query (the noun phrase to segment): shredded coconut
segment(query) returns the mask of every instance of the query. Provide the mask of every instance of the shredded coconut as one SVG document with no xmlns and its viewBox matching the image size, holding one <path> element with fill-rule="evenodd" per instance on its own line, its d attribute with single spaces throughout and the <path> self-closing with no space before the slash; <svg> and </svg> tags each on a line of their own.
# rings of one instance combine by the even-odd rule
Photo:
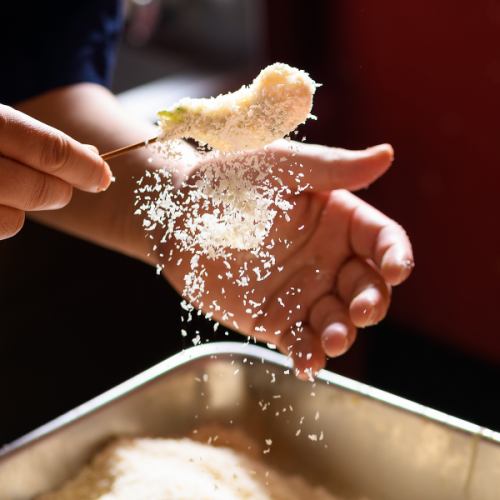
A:
<svg viewBox="0 0 500 500">
<path fill-rule="evenodd" d="M 303 477 L 286 475 L 245 453 L 226 447 L 216 447 L 186 439 L 130 438 L 117 440 L 105 449 L 73 479 L 67 482 L 59 491 L 42 495 L 38 500 L 136 500 L 140 499 L 157 500 L 179 499 L 232 500 L 297 500 L 307 498 L 313 500 L 333 500 L 337 499 L 322 487 L 310 485 Z M 218 435 L 208 440 L 214 444 Z"/>
<path fill-rule="evenodd" d="M 202 144 L 210 146 L 221 151 L 240 151 L 259 148 L 285 136 L 294 130 L 309 117 L 312 106 L 312 99 L 317 85 L 305 72 L 281 63 L 275 63 L 261 71 L 251 85 L 242 87 L 238 91 L 213 98 L 192 99 L 184 98 L 168 110 L 158 113 L 161 132 L 160 140 L 171 140 L 177 138 L 194 138 Z"/>
<path fill-rule="evenodd" d="M 269 277 L 275 262 L 272 243 L 264 245 L 278 214 L 285 213 L 294 207 L 290 199 L 291 190 L 276 183 L 272 170 L 274 155 L 267 151 L 263 150 L 249 154 L 226 154 L 214 151 L 205 155 L 202 168 L 196 177 L 187 181 L 179 188 L 173 185 L 173 173 L 166 169 L 146 172 L 143 181 L 136 189 L 137 200 L 135 214 L 143 217 L 143 228 L 149 232 L 161 229 L 161 242 L 173 241 L 177 251 L 191 253 L 190 272 L 186 274 L 184 295 L 191 303 L 204 296 L 207 270 L 200 262 L 201 255 L 209 259 L 222 259 L 227 270 L 221 278 L 228 279 L 244 289 L 253 280 L 262 281 Z M 246 251 L 255 262 L 250 270 L 246 262 L 240 265 L 233 256 L 235 251 Z M 261 304 L 252 300 L 248 305 L 257 312 Z M 183 260 L 177 259 L 174 265 L 180 265 Z"/>
</svg>

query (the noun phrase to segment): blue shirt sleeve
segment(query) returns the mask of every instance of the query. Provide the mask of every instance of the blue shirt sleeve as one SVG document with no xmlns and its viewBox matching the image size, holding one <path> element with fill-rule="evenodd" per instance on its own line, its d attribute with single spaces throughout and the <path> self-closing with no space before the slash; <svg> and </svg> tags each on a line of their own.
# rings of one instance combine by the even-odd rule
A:
<svg viewBox="0 0 500 500">
<path fill-rule="evenodd" d="M 81 82 L 92 82 L 109 86 L 113 70 L 116 47 L 122 23 L 122 0 L 73 0 L 46 2 L 35 0 L 24 2 L 17 0 L 4 1 L 0 9 L 2 20 L 0 35 L 1 56 L 0 61 L 0 103 L 11 104 L 29 98 L 58 87 Z"/>
</svg>

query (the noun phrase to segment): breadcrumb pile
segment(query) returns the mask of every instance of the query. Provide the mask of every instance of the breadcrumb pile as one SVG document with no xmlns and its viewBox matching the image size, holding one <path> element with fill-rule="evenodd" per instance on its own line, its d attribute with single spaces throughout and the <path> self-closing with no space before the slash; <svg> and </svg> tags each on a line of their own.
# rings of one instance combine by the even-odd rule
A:
<svg viewBox="0 0 500 500">
<path fill-rule="evenodd" d="M 191 500 L 195 499 L 216 500 L 340 500 L 322 488 L 313 486 L 300 476 L 288 476 L 268 466 L 262 461 L 228 447 L 216 447 L 186 439 L 140 438 L 118 439 L 96 456 L 90 465 L 86 466 L 75 478 L 67 482 L 59 491 L 43 495 L 37 500 L 136 500 L 140 499 L 157 500 Z"/>
</svg>

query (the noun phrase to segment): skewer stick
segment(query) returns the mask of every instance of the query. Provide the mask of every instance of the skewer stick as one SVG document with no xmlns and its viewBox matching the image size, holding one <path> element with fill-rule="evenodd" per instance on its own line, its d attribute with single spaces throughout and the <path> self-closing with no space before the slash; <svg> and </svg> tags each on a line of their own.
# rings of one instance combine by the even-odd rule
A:
<svg viewBox="0 0 500 500">
<path fill-rule="evenodd" d="M 139 149 L 157 141 L 159 137 L 154 137 L 144 141 L 107 152 L 101 155 L 101 158 L 106 161 L 122 155 L 134 150 Z"/>
</svg>

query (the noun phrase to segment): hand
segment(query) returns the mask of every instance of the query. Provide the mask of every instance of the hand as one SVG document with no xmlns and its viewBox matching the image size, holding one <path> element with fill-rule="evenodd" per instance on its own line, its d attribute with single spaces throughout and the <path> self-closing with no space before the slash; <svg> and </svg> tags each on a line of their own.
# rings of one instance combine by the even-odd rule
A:
<svg viewBox="0 0 500 500">
<path fill-rule="evenodd" d="M 107 189 L 111 181 L 112 175 L 108 166 L 99 156 L 96 148 L 82 144 L 59 131 L 7 106 L 0 105 L 0 240 L 8 238 L 16 234 L 24 224 L 25 212 L 58 209 L 68 204 L 71 199 L 73 187 L 90 192 L 98 192 Z"/>
<path fill-rule="evenodd" d="M 405 232 L 398 224 L 346 190 L 365 187 L 385 172 L 392 162 L 393 154 L 390 145 L 382 145 L 362 151 L 351 151 L 320 146 L 279 141 L 268 148 L 269 153 L 280 159 L 286 158 L 285 165 L 302 164 L 300 170 L 304 175 L 301 182 L 310 185 L 309 189 L 291 198 L 295 207 L 288 213 L 290 221 L 277 217 L 269 238 L 293 241 L 291 246 L 281 245 L 273 250 L 276 260 L 269 277 L 261 281 L 253 278 L 246 289 L 252 289 L 251 300 L 261 304 L 262 314 L 253 318 L 243 300 L 246 291 L 224 276 L 227 270 L 221 260 L 202 259 L 201 266 L 206 269 L 205 292 L 195 303 L 215 319 L 245 334 L 276 345 L 283 352 L 292 356 L 298 376 L 308 377 L 324 366 L 326 356 L 337 356 L 347 351 L 355 341 L 357 329 L 378 323 L 385 317 L 390 303 L 391 287 L 405 281 L 413 268 L 412 246 Z M 184 276 L 190 272 L 190 255 L 180 252 L 170 240 L 168 247 L 173 252 L 171 260 L 165 263 L 164 275 L 182 293 Z M 237 263 L 252 262 L 252 257 L 242 252 L 237 257 Z M 209 305 L 215 301 L 222 308 L 218 311 Z M 295 172 L 292 176 L 282 174 L 283 180 L 295 178 Z M 223 315 L 225 310 L 231 312 L 234 316 Z M 174 264 L 182 257 L 180 265 Z"/>
</svg>

